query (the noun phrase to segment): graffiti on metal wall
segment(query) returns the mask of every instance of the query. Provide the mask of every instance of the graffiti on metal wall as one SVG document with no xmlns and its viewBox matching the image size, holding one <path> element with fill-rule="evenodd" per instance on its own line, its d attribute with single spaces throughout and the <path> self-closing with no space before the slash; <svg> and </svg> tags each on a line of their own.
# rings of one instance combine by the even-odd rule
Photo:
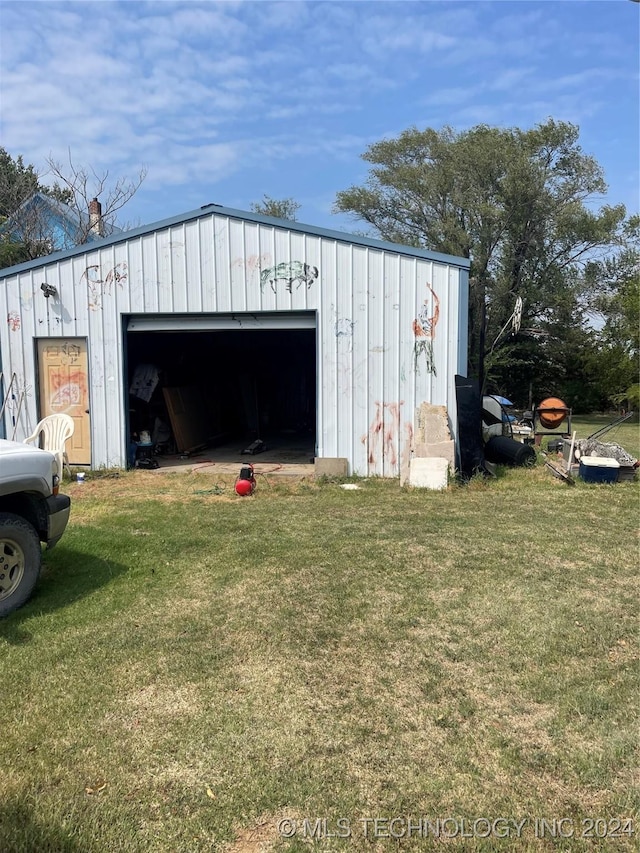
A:
<svg viewBox="0 0 640 853">
<path fill-rule="evenodd" d="M 394 403 L 384 403 L 375 401 L 376 413 L 368 432 L 361 440 L 363 444 L 368 445 L 368 464 L 376 464 L 380 459 L 395 467 L 398 461 L 398 444 L 400 432 L 401 408 L 404 404 L 404 400 Z"/>
<path fill-rule="evenodd" d="M 350 396 L 354 383 L 361 370 L 361 364 L 353 364 L 353 338 L 355 322 L 348 317 L 340 317 L 336 306 L 332 303 L 330 307 L 333 324 L 333 328 L 336 339 L 336 368 L 335 377 L 338 393 Z"/>
<path fill-rule="evenodd" d="M 87 267 L 81 277 L 81 283 L 86 284 L 89 296 L 89 306 L 90 310 L 99 310 L 102 306 L 102 298 L 106 295 L 111 295 L 114 286 L 122 287 L 127 282 L 128 276 L 128 269 L 126 263 L 118 263 L 103 276 L 100 265 L 91 265 Z"/>
<path fill-rule="evenodd" d="M 346 318 L 336 318 L 334 328 L 336 338 L 344 343 L 347 352 L 351 354 L 353 347 L 353 329 L 356 322 Z"/>
<path fill-rule="evenodd" d="M 302 262 L 295 261 L 281 263 L 263 270 L 260 275 L 260 281 L 261 289 L 264 290 L 265 285 L 268 283 L 275 294 L 277 284 L 282 281 L 285 282 L 285 289 L 291 294 L 293 285 L 297 281 L 297 288 L 304 284 L 309 288 L 317 280 L 319 273 L 318 268 Z"/>
<path fill-rule="evenodd" d="M 240 257 L 235 259 L 232 264 L 232 267 L 239 267 L 244 268 L 247 273 L 251 275 L 259 271 L 264 267 L 265 269 L 271 265 L 272 258 L 270 254 L 254 255 L 256 254 L 245 257 Z"/>
<path fill-rule="evenodd" d="M 426 299 L 413 323 L 414 343 L 414 361 L 416 372 L 419 372 L 420 362 L 425 360 L 427 371 L 435 376 L 436 372 L 433 351 L 433 344 L 440 313 L 440 300 L 428 282 L 426 286 L 431 295 L 431 299 Z"/>
<path fill-rule="evenodd" d="M 21 319 L 19 314 L 15 311 L 10 311 L 7 316 L 7 321 L 10 331 L 16 332 L 20 330 L 21 324 Z"/>
</svg>

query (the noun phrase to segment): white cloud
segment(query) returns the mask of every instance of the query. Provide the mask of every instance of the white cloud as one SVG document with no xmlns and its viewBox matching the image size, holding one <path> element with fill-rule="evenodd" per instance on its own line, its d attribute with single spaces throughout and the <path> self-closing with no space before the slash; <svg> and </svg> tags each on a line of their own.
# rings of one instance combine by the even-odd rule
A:
<svg viewBox="0 0 640 853">
<path fill-rule="evenodd" d="M 74 162 L 133 176 L 143 162 L 150 174 L 135 202 L 144 210 L 144 194 L 177 207 L 154 213 L 153 219 L 179 212 L 182 198 L 259 197 L 267 172 L 284 191 L 270 194 L 319 200 L 328 184 L 347 185 L 359 180 L 366 170 L 359 156 L 371 142 L 415 124 L 467 126 L 478 122 L 525 126 L 552 117 L 583 123 L 589 135 L 585 148 L 606 157 L 609 150 L 607 126 L 623 139 L 635 132 L 627 160 L 619 152 L 613 167 L 621 169 L 624 187 L 637 166 L 637 63 L 630 54 L 630 39 L 637 48 L 638 34 L 620 33 L 612 19 L 632 20 L 613 3 L 601 14 L 599 4 L 340 2 L 133 2 L 20 3 L 1 0 L 3 25 L 0 41 L 0 95 L 2 102 L 2 145 L 41 168 L 48 153 L 63 161 L 71 149 Z"/>
<path fill-rule="evenodd" d="M 305 116 L 318 116 L 335 115 L 347 112 L 351 112 L 354 108 L 344 103 L 337 102 L 335 103 L 326 103 L 319 106 L 312 103 L 298 103 L 292 106 L 276 107 L 267 111 L 266 116 L 268 119 L 279 120 L 287 120 L 299 118 Z"/>
<path fill-rule="evenodd" d="M 449 50 L 459 44 L 459 38 L 427 27 L 425 19 L 410 15 L 393 14 L 389 15 L 374 15 L 366 20 L 362 30 L 364 50 L 372 55 L 383 55 L 387 52 L 404 55 L 407 60 L 412 52 L 424 53 Z M 406 8 L 404 4 L 398 4 L 399 7 Z"/>
<path fill-rule="evenodd" d="M 523 85 L 525 81 L 530 80 L 536 72 L 535 66 L 529 65 L 517 68 L 509 68 L 498 73 L 492 80 L 488 86 L 495 91 L 507 91 Z"/>
<path fill-rule="evenodd" d="M 433 93 L 426 96 L 421 102 L 426 105 L 435 106 L 456 106 L 467 101 L 476 96 L 483 87 L 467 87 L 445 88 L 434 87 Z"/>
</svg>

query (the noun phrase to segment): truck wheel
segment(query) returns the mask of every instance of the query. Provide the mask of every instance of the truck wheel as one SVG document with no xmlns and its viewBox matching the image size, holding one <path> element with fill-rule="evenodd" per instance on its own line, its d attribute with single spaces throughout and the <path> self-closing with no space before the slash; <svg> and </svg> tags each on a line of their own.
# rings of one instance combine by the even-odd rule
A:
<svg viewBox="0 0 640 853">
<path fill-rule="evenodd" d="M 23 605 L 30 597 L 39 577 L 42 559 L 42 552 L 38 534 L 31 524 L 19 516 L 11 513 L 0 513 L 0 617 L 4 616 Z"/>
</svg>

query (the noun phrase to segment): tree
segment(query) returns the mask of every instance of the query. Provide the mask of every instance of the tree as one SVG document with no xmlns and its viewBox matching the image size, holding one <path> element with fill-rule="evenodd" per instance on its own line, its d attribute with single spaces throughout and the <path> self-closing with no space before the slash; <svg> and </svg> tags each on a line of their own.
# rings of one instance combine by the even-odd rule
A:
<svg viewBox="0 0 640 853">
<path fill-rule="evenodd" d="M 13 159 L 5 149 L 0 147 L 0 227 L 12 217 L 16 217 L 22 205 L 35 193 L 39 192 L 65 204 L 70 198 L 70 194 L 57 184 L 51 187 L 42 184 L 38 174 L 32 165 L 25 166 L 22 156 Z M 7 232 L 0 233 L 0 268 L 36 257 L 49 251 L 47 238 L 41 223 L 33 222 L 31 215 L 25 213 L 21 221 L 19 216 L 12 234 Z"/>
<path fill-rule="evenodd" d="M 591 210 L 592 201 L 607 190 L 602 170 L 593 158 L 584 154 L 578 143 L 579 129 L 571 124 L 550 120 L 529 130 L 494 128 L 482 125 L 458 133 L 448 126 L 440 130 L 409 128 L 397 138 L 373 143 L 362 156 L 372 166 L 365 184 L 337 193 L 334 211 L 349 213 L 369 223 L 382 238 L 471 259 L 470 281 L 469 358 L 471 375 L 485 375 L 490 385 L 510 385 L 509 396 L 527 397 L 529 380 L 524 370 L 514 376 L 513 361 L 529 364 L 533 372 L 550 339 L 563 339 L 565 322 L 581 322 L 579 301 L 580 271 L 585 262 L 614 243 L 626 213 L 622 205 Z M 516 339 L 508 335 L 496 340 L 512 312 L 518 295 L 523 299 L 522 330 Z M 504 359 L 504 347 L 510 347 L 510 359 Z"/>
<path fill-rule="evenodd" d="M 94 170 L 76 167 L 69 154 L 69 163 L 66 168 L 51 158 L 47 159 L 48 173 L 54 180 L 52 184 L 45 184 L 33 165 L 26 166 L 21 155 L 15 159 L 4 149 L 0 147 L 0 227 L 5 226 L 0 235 L 0 267 L 46 255 L 58 248 L 79 245 L 95 238 L 95 223 L 89 213 L 92 200 L 101 200 L 100 235 L 107 236 L 117 228 L 116 215 L 137 191 L 146 176 L 146 171 L 143 167 L 135 180 L 119 178 L 110 184 L 108 171 L 98 175 Z M 38 193 L 46 198 L 47 204 L 34 203 Z"/>
<path fill-rule="evenodd" d="M 638 396 L 640 348 L 640 216 L 632 216 L 626 222 L 616 251 L 604 260 L 591 263 L 587 266 L 584 276 L 588 308 L 599 317 L 601 325 L 598 333 L 597 350 L 598 377 L 608 399 L 614 403 L 627 403 L 637 409 L 639 403 Z"/>
<path fill-rule="evenodd" d="M 3 221 L 14 213 L 25 199 L 40 189 L 39 178 L 32 165 L 24 166 L 23 157 L 19 156 L 14 160 L 4 148 L 0 148 L 0 216 Z"/>
<path fill-rule="evenodd" d="M 119 212 L 137 192 L 147 175 L 146 167 L 141 167 L 135 178 L 118 177 L 113 182 L 109 181 L 110 174 L 108 170 L 98 174 L 93 168 L 78 167 L 73 163 L 70 151 L 66 167 L 51 157 L 46 160 L 51 175 L 55 178 L 55 187 L 61 187 L 67 195 L 66 203 L 76 216 L 79 226 L 74 240 L 77 245 L 86 243 L 94 232 L 94 223 L 89 213 L 91 202 L 99 199 L 101 209 L 100 218 L 101 236 L 108 236 L 118 229 L 117 216 Z"/>
<path fill-rule="evenodd" d="M 250 208 L 253 212 L 270 217 L 284 219 L 291 221 L 296 221 L 296 215 L 301 205 L 292 198 L 279 200 L 273 199 L 264 194 L 262 202 L 250 204 Z"/>
</svg>

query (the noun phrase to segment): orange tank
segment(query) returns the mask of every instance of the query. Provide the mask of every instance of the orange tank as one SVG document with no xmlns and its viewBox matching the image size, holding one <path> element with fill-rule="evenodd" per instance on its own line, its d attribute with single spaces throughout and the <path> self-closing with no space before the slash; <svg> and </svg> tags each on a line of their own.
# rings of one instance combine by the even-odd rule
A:
<svg viewBox="0 0 640 853">
<path fill-rule="evenodd" d="M 538 414 L 541 425 L 547 429 L 553 429 L 559 427 L 566 416 L 568 412 L 566 405 L 560 398 L 551 397 L 543 400 L 538 407 Z"/>
</svg>

